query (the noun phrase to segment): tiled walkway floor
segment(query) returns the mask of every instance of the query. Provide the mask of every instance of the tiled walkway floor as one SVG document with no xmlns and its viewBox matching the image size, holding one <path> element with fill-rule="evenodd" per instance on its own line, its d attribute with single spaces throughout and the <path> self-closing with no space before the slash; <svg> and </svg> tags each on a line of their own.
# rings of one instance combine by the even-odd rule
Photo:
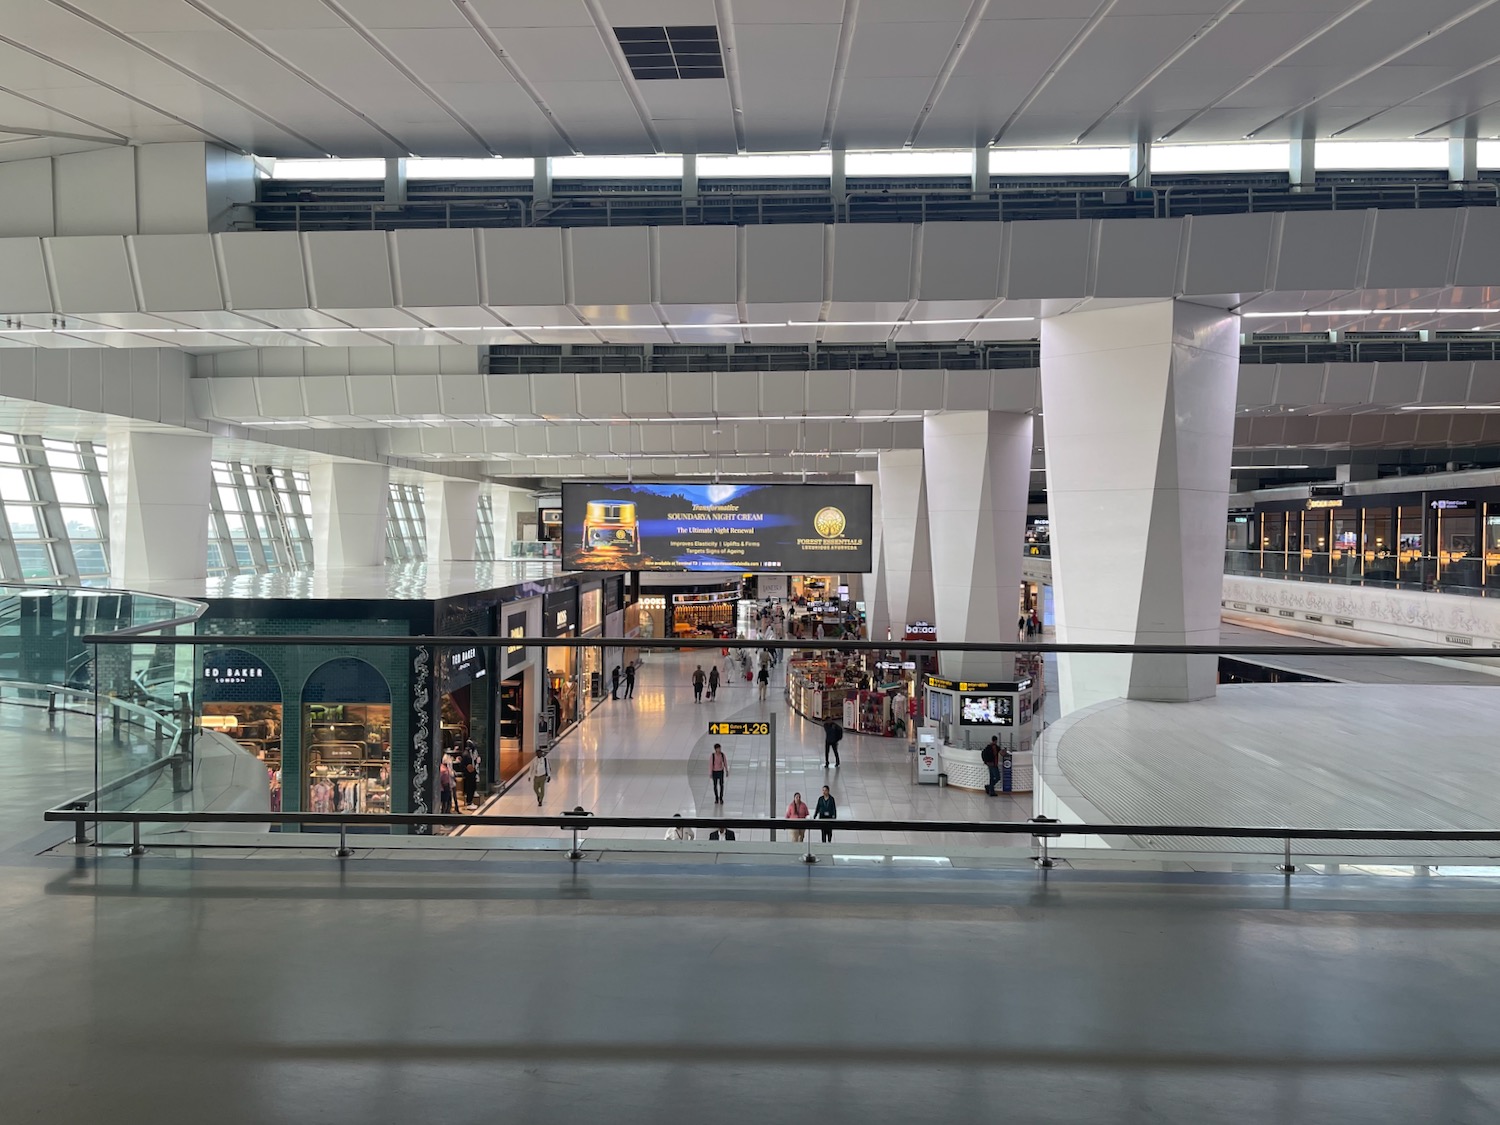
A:
<svg viewBox="0 0 1500 1125">
<path fill-rule="evenodd" d="M 800 792 L 811 808 L 823 784 L 829 784 L 843 818 L 1024 820 L 1033 814 L 1030 794 L 990 798 L 981 793 L 913 784 L 909 752 L 903 741 L 847 732 L 841 743 L 841 767 L 824 771 L 822 727 L 793 713 L 783 695 L 785 664 L 775 668 L 767 702 L 759 702 L 755 685 L 727 678 L 716 700 L 694 704 L 690 678 L 694 665 L 707 659 L 703 653 L 652 653 L 638 676 L 635 699 L 602 702 L 579 727 L 564 737 L 551 753 L 552 780 L 543 810 L 553 815 L 580 805 L 598 815 L 670 815 L 674 813 L 752 817 L 770 814 L 768 738 L 721 738 L 730 764 L 723 806 L 714 806 L 708 761 L 714 739 L 707 732 L 710 721 L 775 719 L 777 726 L 777 815 L 782 815 L 793 792 Z M 532 789 L 526 780 L 484 806 L 484 813 L 518 815 L 537 810 Z M 922 844 L 954 839 L 919 832 L 845 833 L 834 838 L 862 843 Z M 534 830 L 475 827 L 465 833 L 534 834 Z M 974 836 L 974 841 L 1015 846 L 1022 837 Z M 763 833 L 745 833 L 741 839 L 763 838 Z M 610 830 L 611 835 L 630 836 L 628 830 Z M 654 830 L 633 835 L 661 835 Z"/>
</svg>

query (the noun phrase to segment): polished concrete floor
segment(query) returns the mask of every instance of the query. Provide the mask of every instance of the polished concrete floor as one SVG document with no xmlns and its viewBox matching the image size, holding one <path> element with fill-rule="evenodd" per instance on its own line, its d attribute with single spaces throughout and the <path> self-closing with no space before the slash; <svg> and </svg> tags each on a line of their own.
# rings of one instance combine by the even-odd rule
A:
<svg viewBox="0 0 1500 1125">
<path fill-rule="evenodd" d="M 700 662 L 706 670 L 718 652 L 652 652 L 638 675 L 634 698 L 602 701 L 548 756 L 553 776 L 542 811 L 555 815 L 579 805 L 601 816 L 716 815 L 762 818 L 770 813 L 770 740 L 764 737 L 714 737 L 707 734 L 710 721 L 777 721 L 776 816 L 782 816 L 793 793 L 800 792 L 810 808 L 826 783 L 837 801 L 840 818 L 1023 821 L 1033 815 L 1030 793 L 990 798 L 977 791 L 915 785 L 906 741 L 850 732 L 840 742 L 840 766 L 824 769 L 822 726 L 795 713 L 784 698 L 785 663 L 775 669 L 767 701 L 759 701 L 757 686 L 726 674 L 716 699 L 694 703 L 691 672 Z M 836 832 L 836 841 L 863 844 L 952 844 L 956 839 L 926 832 Z M 499 816 L 538 812 L 532 786 L 524 780 L 481 811 Z M 723 804 L 715 805 L 708 759 L 715 741 L 722 743 L 730 762 Z M 966 843 L 1011 847 L 1026 840 L 999 834 L 973 837 Z M 464 835 L 536 835 L 535 830 L 473 827 Z M 661 830 L 610 829 L 610 836 L 662 836 Z M 766 834 L 751 830 L 742 839 L 764 838 Z"/>
<path fill-rule="evenodd" d="M 849 1123 L 1002 1121 L 1211 1125 L 1215 1123 L 1495 1123 L 1500 1110 L 1500 877 L 1170 872 L 1144 863 L 1112 870 L 817 865 L 750 855 L 735 863 L 688 862 L 688 854 L 606 853 L 574 866 L 556 853 L 334 861 L 323 847 L 303 858 L 94 854 L 61 846 L 66 827 L 40 825 L 38 812 L 79 779 L 17 770 L 34 780 L 0 811 L 0 1121 L 188 1125 L 575 1122 Z M 34 728 L 0 745 L 39 755 L 47 745 Z M 690 754 L 673 782 L 694 800 Z"/>
<path fill-rule="evenodd" d="M 620 860 L 572 865 L 555 856 L 405 866 L 376 863 L 10 857 L 0 864 L 0 1080 L 7 1121 L 406 1123 L 420 1121 L 826 1123 L 1019 1121 L 1204 1125 L 1217 1122 L 1481 1123 L 1500 1119 L 1500 884 L 1487 880 L 1002 872 L 876 872 L 834 868 L 702 867 Z"/>
</svg>

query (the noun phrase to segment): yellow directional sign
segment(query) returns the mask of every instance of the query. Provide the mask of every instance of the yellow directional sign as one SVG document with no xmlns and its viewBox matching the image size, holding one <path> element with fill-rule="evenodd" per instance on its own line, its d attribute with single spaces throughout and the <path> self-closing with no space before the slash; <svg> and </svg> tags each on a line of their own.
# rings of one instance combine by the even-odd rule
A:
<svg viewBox="0 0 1500 1125">
<path fill-rule="evenodd" d="M 768 722 L 718 722 L 709 724 L 709 735 L 714 736 L 769 736 L 770 726 Z"/>
</svg>

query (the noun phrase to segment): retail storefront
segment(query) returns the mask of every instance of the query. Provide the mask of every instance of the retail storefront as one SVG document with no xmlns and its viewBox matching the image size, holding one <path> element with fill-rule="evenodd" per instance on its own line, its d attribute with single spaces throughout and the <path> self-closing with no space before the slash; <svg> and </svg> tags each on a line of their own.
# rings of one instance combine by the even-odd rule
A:
<svg viewBox="0 0 1500 1125">
<path fill-rule="evenodd" d="M 543 714 L 549 737 L 554 740 L 577 723 L 581 716 L 580 666 L 579 649 L 570 647 L 549 647 L 546 651 L 547 693 Z M 545 594 L 543 606 L 543 636 L 561 638 L 578 637 L 578 588 L 570 587 Z"/>
<path fill-rule="evenodd" d="M 314 671 L 302 687 L 301 730 L 304 750 L 303 807 L 312 812 L 378 813 L 391 811 L 391 745 L 392 710 L 390 686 L 373 666 L 359 658 L 345 657 L 326 662 Z"/>
<path fill-rule="evenodd" d="M 201 684 L 197 698 L 200 703 L 199 725 L 203 729 L 217 731 L 233 739 L 245 750 L 265 764 L 269 778 L 273 811 L 281 810 L 283 699 L 282 686 L 274 673 L 258 656 L 241 649 L 209 650 L 203 654 Z"/>
<path fill-rule="evenodd" d="M 539 651 L 519 645 L 509 645 L 501 653 L 504 679 L 500 682 L 497 697 L 498 732 L 495 770 L 491 780 L 501 784 L 509 784 L 529 766 L 535 754 L 538 725 L 537 718 L 541 704 L 544 662 Z M 541 635 L 542 597 L 532 597 L 503 604 L 500 608 L 503 635 L 512 638 Z"/>
</svg>

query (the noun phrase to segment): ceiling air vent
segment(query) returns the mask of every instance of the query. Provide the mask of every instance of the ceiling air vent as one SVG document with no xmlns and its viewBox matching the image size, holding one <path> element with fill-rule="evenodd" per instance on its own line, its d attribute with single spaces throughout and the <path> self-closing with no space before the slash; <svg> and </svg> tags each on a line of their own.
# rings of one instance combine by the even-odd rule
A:
<svg viewBox="0 0 1500 1125">
<path fill-rule="evenodd" d="M 642 27 L 616 28 L 615 33 L 634 77 L 638 80 L 719 79 L 725 77 L 723 60 L 717 27 L 713 25 L 696 26 Z"/>
</svg>

